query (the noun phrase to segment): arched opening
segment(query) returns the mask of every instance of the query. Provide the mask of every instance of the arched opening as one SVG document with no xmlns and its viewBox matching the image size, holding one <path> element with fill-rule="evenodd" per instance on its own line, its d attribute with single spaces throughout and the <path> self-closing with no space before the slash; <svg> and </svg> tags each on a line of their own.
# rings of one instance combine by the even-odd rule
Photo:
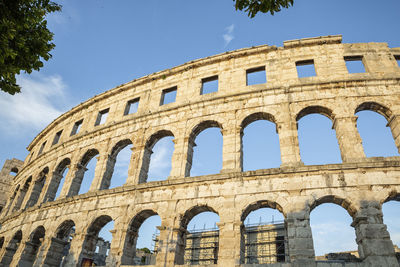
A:
<svg viewBox="0 0 400 267">
<path fill-rule="evenodd" d="M 158 237 L 159 233 L 157 227 L 161 225 L 161 220 L 157 213 L 151 210 L 144 210 L 135 216 L 132 220 L 129 227 L 125 241 L 123 251 L 123 255 L 121 260 L 121 264 L 126 265 L 156 265 L 156 248 L 159 242 Z"/>
<path fill-rule="evenodd" d="M 91 149 L 85 153 L 81 160 L 77 165 L 75 176 L 69 189 L 68 196 L 72 196 L 85 193 L 89 191 L 92 181 L 94 177 L 97 160 L 97 155 L 99 155 L 99 151 L 95 149 Z"/>
<path fill-rule="evenodd" d="M 279 141 L 279 137 L 277 133 L 277 129 L 274 117 L 268 113 L 256 113 L 249 116 L 244 119 L 241 125 L 242 157 L 242 161 L 243 171 L 262 169 L 279 167 L 281 164 L 281 158 Z"/>
<path fill-rule="evenodd" d="M 46 266 L 65 266 L 65 264 L 69 255 L 69 251 L 72 239 L 75 232 L 75 223 L 71 220 L 64 221 L 57 229 L 55 237 L 52 238 L 49 246 L 48 251 L 43 263 Z"/>
<path fill-rule="evenodd" d="M 301 159 L 307 165 L 316 165 L 327 164 L 342 163 L 341 155 L 335 131 L 333 128 L 333 121 L 334 117 L 330 109 L 319 106 L 311 106 L 300 111 L 296 118 L 298 125 L 298 135 Z"/>
<path fill-rule="evenodd" d="M 84 266 L 92 266 L 94 263 L 94 266 L 106 266 L 107 258 L 109 254 L 112 238 L 111 232 L 110 231 L 114 229 L 114 223 L 111 217 L 107 215 L 104 215 L 99 217 L 92 223 L 88 229 L 83 245 L 82 250 L 80 257 L 80 263 Z"/>
<path fill-rule="evenodd" d="M 60 194 L 65 178 L 66 175 L 69 169 L 69 166 L 71 162 L 69 158 L 64 158 L 59 164 L 53 173 L 53 175 L 49 185 L 48 188 L 47 192 L 43 201 L 43 202 L 54 201 Z"/>
<path fill-rule="evenodd" d="M 352 217 L 355 212 L 348 201 L 332 196 L 326 196 L 315 202 L 311 209 L 310 218 L 310 222 L 312 233 L 316 260 L 343 262 L 359 262 L 358 246 L 356 242 L 356 237 L 354 228 L 352 226 L 353 219 Z"/>
<path fill-rule="evenodd" d="M 128 139 L 124 139 L 126 140 L 119 141 L 113 148 L 111 152 L 108 156 L 105 173 L 104 173 L 100 187 L 101 190 L 106 189 L 113 188 L 121 186 L 125 183 L 128 176 L 128 170 L 130 162 L 132 151 L 132 141 Z"/>
<path fill-rule="evenodd" d="M 12 169 L 11 167 L 10 174 L 10 175 L 14 176 L 17 175 L 19 170 L 17 169 L 19 168 L 14 167 Z"/>
<path fill-rule="evenodd" d="M 388 124 L 388 121 L 391 115 L 391 111 L 387 108 L 374 102 L 367 102 L 362 104 L 356 109 L 357 119 L 357 126 L 363 145 L 364 151 L 367 157 L 380 157 L 399 156 L 399 154 L 393 138 L 391 130 Z"/>
<path fill-rule="evenodd" d="M 178 234 L 178 238 L 175 259 L 175 264 L 196 265 L 210 265 L 218 263 L 219 237 L 219 230 L 217 224 L 219 221 L 218 213 L 210 207 L 206 206 L 196 206 L 187 211 L 184 215 L 181 221 L 180 230 Z"/>
<path fill-rule="evenodd" d="M 34 230 L 30 236 L 29 241 L 25 243 L 25 247 L 22 253 L 19 261 L 18 266 L 33 266 L 36 260 L 42 244 L 45 234 L 45 230 L 43 226 L 39 226 Z"/>
<path fill-rule="evenodd" d="M 174 148 L 173 140 L 174 136 L 172 132 L 167 130 L 161 130 L 151 136 L 147 142 L 143 153 L 142 168 L 141 166 L 139 181 L 141 183 L 164 180 L 169 176 L 171 168 L 171 164 L 172 156 Z"/>
<path fill-rule="evenodd" d="M 3 257 L 1 261 L 2 266 L 9 266 L 12 261 L 13 257 L 21 242 L 22 238 L 22 231 L 20 230 L 16 232 L 13 237 L 9 242 L 6 248 L 5 247 L 5 252 Z"/>
<path fill-rule="evenodd" d="M 240 248 L 241 246 L 240 260 L 242 264 L 271 264 L 281 262 L 286 262 L 289 260 L 287 236 L 287 231 L 281 207 L 274 202 L 266 201 L 259 201 L 248 206 L 243 212 L 241 218 L 241 239 Z"/>
<path fill-rule="evenodd" d="M 204 121 L 194 128 L 189 138 L 188 148 L 187 169 L 187 176 L 198 176 L 219 173 L 222 168 L 222 150 L 223 138 L 221 132 L 222 128 L 221 124 L 215 121 Z"/>
<path fill-rule="evenodd" d="M 35 205 L 39 199 L 40 195 L 41 194 L 49 171 L 48 167 L 47 167 L 43 169 L 43 171 L 39 174 L 39 178 L 38 178 L 33 185 L 33 186 L 29 200 L 28 200 L 25 208 L 27 208 L 31 207 Z"/>
<path fill-rule="evenodd" d="M 30 185 L 32 181 L 32 176 L 30 176 L 25 182 L 23 187 L 22 187 L 17 195 L 17 198 L 14 207 L 12 208 L 12 212 L 16 211 L 20 209 L 23 202 L 25 198 L 26 194 L 29 189 Z"/>
<path fill-rule="evenodd" d="M 392 197 L 388 198 L 388 199 L 382 206 L 383 219 L 383 223 L 387 226 L 387 229 L 390 235 L 391 241 L 392 241 L 394 246 L 397 259 L 400 259 L 400 220 L 399 216 L 400 204 L 400 194 L 397 194 Z"/>
</svg>

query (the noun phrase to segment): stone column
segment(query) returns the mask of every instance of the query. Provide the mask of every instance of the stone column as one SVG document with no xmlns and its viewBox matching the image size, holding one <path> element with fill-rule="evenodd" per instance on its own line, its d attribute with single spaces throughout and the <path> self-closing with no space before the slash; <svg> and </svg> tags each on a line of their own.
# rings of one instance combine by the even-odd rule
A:
<svg viewBox="0 0 400 267">
<path fill-rule="evenodd" d="M 296 121 L 295 121 L 290 118 L 288 116 L 286 121 L 277 122 L 277 128 L 279 136 L 280 149 L 281 157 L 281 167 L 294 167 L 303 165 L 302 161 L 301 161 L 298 137 L 297 125 Z"/>
<path fill-rule="evenodd" d="M 39 245 L 32 242 L 30 240 L 25 242 L 21 242 L 21 243 L 16 252 L 10 264 L 10 266 L 16 266 L 20 267 L 29 266 L 33 266 L 36 256 L 38 253 L 40 249 L 43 239 L 39 239 L 41 241 Z"/>
<path fill-rule="evenodd" d="M 96 159 L 97 159 L 94 175 L 90 188 L 88 192 L 91 192 L 96 191 L 100 189 L 100 185 L 103 177 L 103 169 L 104 171 L 108 160 L 108 155 L 104 155 L 104 153 L 100 153 L 102 154 L 98 155 Z"/>
<path fill-rule="evenodd" d="M 285 224 L 286 222 L 288 240 L 290 261 L 291 261 L 293 267 L 310 266 L 316 266 L 315 259 L 315 254 L 313 246 L 313 242 L 308 210 L 301 211 L 292 211 L 287 214 Z"/>
<path fill-rule="evenodd" d="M 385 224 L 383 224 L 383 217 L 380 204 L 377 202 L 373 202 L 363 201 L 359 210 L 353 217 L 353 221 L 352 225 L 356 231 L 356 240 L 358 245 L 360 257 L 363 260 L 364 266 L 369 266 L 373 267 L 382 266 L 400 266 L 396 258 L 394 248 Z"/>
<path fill-rule="evenodd" d="M 70 183 L 69 188 L 67 192 L 68 192 L 66 196 L 66 197 L 70 197 L 78 194 L 84 175 L 87 170 L 84 166 L 79 163 L 71 170 L 72 177 L 73 176 L 71 180 L 70 178 Z"/>
<path fill-rule="evenodd" d="M 142 152 L 145 146 L 137 144 L 134 144 L 132 148 L 131 147 L 132 152 L 128 171 L 128 178 L 126 182 L 126 185 L 135 185 L 139 183 L 139 178 L 141 163 L 140 161 Z"/>
<path fill-rule="evenodd" d="M 85 240 L 86 235 L 83 233 L 79 234 L 75 234 L 72 240 L 71 239 L 71 244 L 68 255 L 64 261 L 65 265 L 63 266 L 68 267 L 73 267 L 78 266 L 79 260 L 83 259 L 82 258 L 81 255 L 83 252 L 84 248 L 83 248 Z"/>
<path fill-rule="evenodd" d="M 222 164 L 222 168 L 221 173 L 236 172 L 242 172 L 241 155 L 241 136 L 240 138 L 241 133 L 240 128 L 237 128 L 233 125 L 231 125 L 226 129 L 221 130 L 223 138 Z"/>
<path fill-rule="evenodd" d="M 394 115 L 388 120 L 387 127 L 388 125 L 391 129 L 392 135 L 393 137 L 399 153 L 400 153 L 400 115 Z"/>
<path fill-rule="evenodd" d="M 111 241 L 109 253 L 106 259 L 106 266 L 118 266 L 118 264 L 121 264 L 121 254 L 122 250 L 120 246 L 120 241 L 122 237 L 121 236 L 117 237 L 118 233 L 116 229 L 112 230 L 109 231 L 112 235 L 112 239 Z M 104 245 L 100 248 L 99 253 L 101 254 L 102 253 L 106 254 L 108 247 Z M 103 251 L 100 250 L 104 249 L 103 250 Z"/>
<path fill-rule="evenodd" d="M 176 137 L 178 138 L 173 139 L 174 145 L 174 151 L 172 156 L 171 169 L 170 175 L 169 179 L 172 179 L 180 177 L 186 177 L 186 168 L 189 149 L 184 149 L 188 147 L 188 138 L 182 138 Z M 191 147 L 192 155 L 193 153 L 193 147 Z M 191 166 L 191 161 L 190 163 L 190 168 Z"/>
<path fill-rule="evenodd" d="M 175 262 L 178 264 L 183 264 L 184 250 L 181 248 L 184 248 L 184 240 L 178 237 L 187 230 L 177 227 L 173 227 L 174 223 L 174 218 L 166 218 L 162 220 L 162 226 L 157 227 L 160 232 L 156 245 L 157 249 L 156 261 L 156 266 L 174 266 Z"/>
<path fill-rule="evenodd" d="M 102 190 L 107 189 L 110 187 L 111 181 L 114 171 L 114 169 L 116 161 L 116 154 L 115 156 L 107 155 L 106 158 L 105 162 L 105 166 L 103 167 L 102 176 L 100 183 L 97 187 L 98 187 L 98 190 Z"/>
<path fill-rule="evenodd" d="M 221 222 L 217 223 L 219 230 L 219 237 L 218 260 L 218 266 L 237 266 L 241 263 L 240 261 L 242 253 L 241 249 L 244 248 L 240 245 L 243 240 L 241 240 L 241 228 L 243 227 L 241 222 L 225 221 L 227 222 Z"/>
<path fill-rule="evenodd" d="M 20 242 L 14 239 L 11 239 L 8 244 L 4 244 L 4 248 L 1 253 L 1 259 L 0 266 L 10 266 L 13 259 L 17 251 L 20 246 Z"/>
<path fill-rule="evenodd" d="M 194 148 L 196 145 L 193 139 L 189 138 L 185 138 L 185 148 L 183 158 L 183 163 L 182 161 L 183 166 L 183 168 L 182 166 L 184 172 L 183 175 L 185 177 L 189 177 L 192 166 L 193 158 Z"/>
<path fill-rule="evenodd" d="M 332 128 L 335 129 L 336 133 L 337 140 L 340 148 L 342 161 L 345 162 L 356 162 L 361 161 L 365 159 L 365 155 L 362 144 L 362 141 L 356 126 L 357 116 L 351 116 L 349 117 L 335 117 Z"/>
<path fill-rule="evenodd" d="M 140 165 L 138 166 L 139 168 L 137 179 L 136 181 L 139 181 L 136 183 L 145 183 L 147 180 L 148 176 L 148 172 L 150 163 L 151 155 L 153 153 L 152 149 L 147 146 L 143 146 L 142 148 L 141 146 L 141 156 L 139 161 Z"/>
<path fill-rule="evenodd" d="M 35 265 L 40 266 L 58 266 L 62 263 L 63 253 L 65 248 L 68 244 L 68 241 L 62 240 L 58 238 L 53 237 L 49 237 L 47 241 L 48 245 L 44 250 L 43 255 L 43 260 L 39 262 L 40 261 L 35 261 Z"/>
<path fill-rule="evenodd" d="M 38 201 L 41 203 L 50 202 L 48 201 L 53 201 L 55 198 L 57 190 L 60 184 L 61 179 L 63 178 L 62 174 L 61 174 L 57 172 L 53 172 L 49 185 L 48 185 L 46 193 L 43 198 L 41 202 L 41 200 Z"/>
<path fill-rule="evenodd" d="M 138 237 L 138 232 L 133 230 L 127 229 L 129 230 L 124 231 L 121 237 L 121 241 L 122 249 L 121 253 L 119 256 L 119 262 L 123 265 L 133 265 L 134 263 L 134 258 L 136 254 L 136 244 Z"/>
</svg>

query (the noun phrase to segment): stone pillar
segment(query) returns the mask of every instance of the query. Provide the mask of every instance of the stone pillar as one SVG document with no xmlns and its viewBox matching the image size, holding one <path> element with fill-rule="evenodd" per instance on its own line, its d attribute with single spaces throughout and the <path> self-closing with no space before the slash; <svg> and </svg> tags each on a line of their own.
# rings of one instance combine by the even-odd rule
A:
<svg viewBox="0 0 400 267">
<path fill-rule="evenodd" d="M 293 267 L 308 266 L 316 266 L 315 259 L 315 254 L 313 246 L 313 242 L 308 210 L 301 211 L 293 211 L 287 214 L 285 224 L 286 222 L 288 240 L 290 261 L 291 261 Z"/>
<path fill-rule="evenodd" d="M 383 217 L 380 204 L 377 202 L 371 202 L 363 201 L 359 210 L 353 217 L 353 221 L 352 225 L 356 231 L 356 240 L 358 245 L 360 257 L 363 260 L 364 266 L 378 267 L 391 266 L 400 266 L 396 258 L 394 248 L 385 224 L 383 224 Z"/>
<path fill-rule="evenodd" d="M 40 243 L 38 244 L 28 241 L 21 245 L 17 250 L 10 265 L 10 266 L 27 267 L 33 266 L 34 263 L 43 242 L 43 238 L 40 238 Z"/>
<path fill-rule="evenodd" d="M 183 157 L 183 163 L 182 161 L 183 167 L 183 172 L 184 170 L 183 176 L 185 177 L 189 177 L 192 166 L 193 158 L 194 148 L 196 145 L 193 139 L 189 138 L 185 138 L 185 149 Z"/>
<path fill-rule="evenodd" d="M 186 175 L 186 169 L 188 154 L 191 148 L 192 156 L 193 152 L 193 147 L 187 147 L 189 146 L 188 142 L 188 138 L 176 138 L 173 140 L 174 144 L 174 151 L 172 157 L 171 167 L 171 171 L 169 179 L 172 179 L 180 177 L 185 177 L 190 175 Z M 190 163 L 190 167 L 191 167 L 191 161 Z M 190 172 L 190 168 L 189 169 Z"/>
<path fill-rule="evenodd" d="M 59 266 L 62 262 L 64 249 L 68 244 L 70 242 L 63 240 L 59 239 L 59 238 L 52 237 L 47 241 L 48 245 L 44 251 L 43 255 L 43 261 L 40 262 L 38 261 L 35 262 L 35 265 L 40 266 Z"/>
<path fill-rule="evenodd" d="M 64 267 L 73 267 L 78 266 L 78 262 L 80 258 L 81 252 L 83 251 L 83 247 L 85 239 L 85 234 L 81 233 L 82 234 L 74 234 L 73 238 L 70 243 L 70 247 L 68 255 L 66 257 L 63 262 L 64 262 Z"/>
<path fill-rule="evenodd" d="M 100 185 L 103 177 L 103 170 L 105 170 L 105 166 L 107 163 L 108 159 L 108 155 L 103 155 L 103 153 L 102 153 L 96 157 L 97 160 L 95 170 L 93 179 L 90 187 L 88 192 L 91 192 L 96 191 L 100 189 Z"/>
<path fill-rule="evenodd" d="M 356 162 L 361 161 L 365 159 L 365 155 L 362 144 L 362 141 L 356 126 L 357 118 L 356 116 L 352 116 L 348 117 L 335 117 L 332 128 L 335 129 L 336 133 L 337 140 L 340 148 L 342 161 L 345 162 Z"/>
<path fill-rule="evenodd" d="M 175 262 L 178 264 L 183 264 L 184 249 L 185 240 L 182 240 L 182 235 L 187 230 L 177 227 L 173 227 L 174 218 L 167 218 L 162 220 L 162 226 L 157 227 L 160 232 L 156 246 L 157 246 L 156 254 L 156 266 L 174 266 Z"/>
<path fill-rule="evenodd" d="M 152 149 L 147 146 L 143 146 L 138 148 L 141 149 L 141 156 L 139 162 L 140 163 L 142 163 L 138 166 L 139 168 L 137 175 L 138 173 L 138 175 L 136 179 L 137 183 L 145 183 L 147 180 L 148 176 L 148 172 L 150 163 L 151 155 L 153 153 Z"/>
<path fill-rule="evenodd" d="M 132 151 L 128 172 L 128 178 L 126 182 L 126 185 L 135 185 L 139 183 L 140 165 L 141 167 L 140 161 L 142 152 L 144 148 L 143 144 L 142 146 L 141 146 L 137 144 L 135 146 L 135 143 L 131 149 Z"/>
<path fill-rule="evenodd" d="M 281 157 L 281 167 L 294 167 L 303 165 L 302 161 L 301 161 L 299 145 L 298 138 L 297 123 L 288 116 L 286 121 L 277 122 L 277 128 L 279 136 L 280 149 Z"/>
<path fill-rule="evenodd" d="M 0 266 L 5 266 L 3 267 L 10 266 L 12 261 L 15 257 L 14 257 L 17 251 L 21 246 L 20 247 L 20 243 L 17 239 L 13 239 L 9 241 L 9 242 L 2 252 L 1 257 L 1 261 Z"/>
<path fill-rule="evenodd" d="M 221 222 L 217 223 L 219 230 L 219 237 L 218 260 L 218 266 L 237 266 L 241 263 L 240 261 L 242 253 L 241 249 L 245 247 L 240 245 L 243 240 L 241 240 L 241 234 L 242 222 L 236 222 L 228 221 L 226 222 Z"/>
<path fill-rule="evenodd" d="M 47 175 L 44 176 L 40 178 L 35 181 L 32 181 L 32 185 L 31 185 L 29 190 L 28 190 L 27 194 L 29 197 L 24 201 L 23 205 L 22 205 L 25 209 L 33 206 L 37 204 L 43 190 L 43 188 L 47 178 Z"/>
<path fill-rule="evenodd" d="M 115 156 L 107 155 L 105 162 L 105 166 L 103 169 L 103 174 L 99 185 L 98 188 L 100 190 L 108 189 L 110 187 L 111 181 L 114 171 L 114 169 L 116 161 L 116 154 Z"/>
<path fill-rule="evenodd" d="M 70 197 L 78 194 L 80 189 L 81 184 L 85 173 L 87 170 L 84 166 L 79 163 L 75 166 L 75 168 L 71 170 L 71 172 L 73 175 L 72 179 L 71 179 L 67 195 L 66 196 L 66 197 Z"/>
<path fill-rule="evenodd" d="M 242 172 L 241 155 L 241 132 L 240 128 L 236 128 L 232 125 L 225 129 L 221 130 L 223 138 L 222 164 L 222 168 L 221 173 L 236 172 Z"/>
<path fill-rule="evenodd" d="M 62 174 L 61 174 L 57 172 L 53 172 L 53 174 L 49 184 L 47 188 L 46 194 L 44 196 L 41 202 L 43 203 L 56 200 L 55 199 L 56 193 L 60 184 L 61 179 L 63 178 Z"/>
<path fill-rule="evenodd" d="M 112 230 L 109 231 L 112 235 L 111 245 L 110 243 L 108 248 L 108 244 L 105 241 L 99 250 L 99 254 L 103 254 L 105 255 L 107 251 L 107 249 L 110 248 L 109 253 L 106 259 L 106 266 L 117 266 L 122 263 L 121 262 L 121 253 L 122 251 L 120 245 L 121 236 L 117 237 L 118 233 L 116 229 Z"/>
<path fill-rule="evenodd" d="M 388 125 L 391 129 L 392 135 L 393 137 L 399 153 L 400 153 L 400 115 L 394 115 L 388 120 L 387 127 Z"/>
<path fill-rule="evenodd" d="M 19 210 L 21 207 L 22 202 L 23 202 L 25 197 L 28 190 L 28 189 L 25 188 L 23 186 L 19 191 L 16 197 L 12 203 L 10 203 L 11 205 L 9 209 L 7 214 L 10 214 L 17 210 Z"/>
<path fill-rule="evenodd" d="M 123 241 L 122 252 L 120 255 L 119 263 L 120 262 L 122 266 L 123 265 L 134 265 L 134 258 L 136 254 L 136 244 L 138 237 L 138 232 L 133 230 L 126 230 L 128 231 L 124 231 L 124 236 L 121 236 L 121 240 Z"/>
</svg>

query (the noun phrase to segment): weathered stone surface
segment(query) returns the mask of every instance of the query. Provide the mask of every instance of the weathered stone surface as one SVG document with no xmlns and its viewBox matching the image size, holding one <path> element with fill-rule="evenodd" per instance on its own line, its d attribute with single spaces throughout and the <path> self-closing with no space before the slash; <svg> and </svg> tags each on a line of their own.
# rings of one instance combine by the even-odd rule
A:
<svg viewBox="0 0 400 267">
<path fill-rule="evenodd" d="M 353 218 L 361 262 L 346 263 L 345 266 L 398 266 L 391 240 L 382 219 L 381 205 L 389 199 L 400 199 L 400 157 L 366 158 L 356 126 L 356 111 L 371 110 L 383 115 L 388 120 L 396 145 L 400 150 L 400 70 L 394 56 L 400 55 L 400 48 L 390 48 L 384 43 L 341 44 L 341 36 L 329 36 L 284 42 L 284 47 L 264 46 L 242 49 L 194 61 L 132 81 L 94 97 L 63 114 L 44 129 L 28 146 L 29 154 L 23 164 L 15 160 L 6 163 L 0 176 L 0 181 L 5 181 L 0 196 L 4 209 L 2 213 L 0 236 L 4 240 L 0 252 L 0 259 L 3 265 L 56 266 L 60 260 L 60 246 L 75 227 L 66 266 L 77 266 L 83 258 L 92 256 L 97 231 L 110 220 L 114 221 L 113 237 L 107 262 L 110 266 L 129 265 L 141 223 L 151 215 L 157 214 L 161 217 L 160 238 L 156 266 L 177 266 L 182 263 L 185 227 L 191 218 L 202 211 L 213 211 L 220 215 L 220 230 L 218 266 L 245 266 L 241 260 L 241 231 L 245 215 L 257 208 L 270 207 L 284 213 L 287 230 L 290 262 L 273 264 L 267 266 L 344 266 L 340 263 L 316 262 L 309 219 L 310 213 L 316 206 L 325 203 L 334 203 L 344 207 Z M 305 167 L 301 160 L 297 135 L 297 120 L 310 113 L 320 113 L 330 118 L 338 140 L 343 163 Z M 279 168 L 242 172 L 242 133 L 245 126 L 259 118 L 275 122 L 279 138 L 282 164 Z M 220 174 L 190 177 L 196 135 L 208 127 L 219 127 L 223 136 L 223 166 Z M 170 176 L 166 181 L 146 182 L 150 158 L 154 144 L 164 136 L 173 136 L 175 145 Z M 119 188 L 108 189 L 118 151 L 129 144 L 133 145 L 130 165 L 125 185 Z M 95 177 L 88 193 L 77 196 L 87 162 L 97 156 Z M 265 66 L 268 83 L 246 86 L 246 70 Z M 314 61 L 317 77 L 297 78 L 296 61 Z M 349 56 L 361 57 L 367 73 L 348 74 L 344 59 Z M 201 95 L 201 80 L 217 74 L 219 81 L 218 92 Z M 160 106 L 161 91 L 177 85 L 176 102 Z M 53 200 L 64 168 L 69 168 L 59 199 Z M 139 98 L 139 108 L 135 114 L 126 114 L 127 102 Z M 109 113 L 106 123 L 95 126 L 99 112 L 107 109 Z M 59 143 L 52 145 L 53 138 L 59 130 L 63 131 Z M 15 177 L 9 176 L 13 163 L 19 170 Z M 81 130 L 77 133 L 71 133 L 82 120 Z"/>
</svg>

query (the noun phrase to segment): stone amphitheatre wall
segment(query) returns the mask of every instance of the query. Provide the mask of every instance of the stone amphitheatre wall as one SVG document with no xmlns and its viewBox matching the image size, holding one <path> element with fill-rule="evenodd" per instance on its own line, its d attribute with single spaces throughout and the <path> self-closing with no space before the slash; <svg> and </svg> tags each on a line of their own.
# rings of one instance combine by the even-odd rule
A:
<svg viewBox="0 0 400 267">
<path fill-rule="evenodd" d="M 220 216 L 218 266 L 243 266 L 241 239 L 244 218 L 252 211 L 261 207 L 277 208 L 284 216 L 287 229 L 290 261 L 276 266 L 331 266 L 315 262 L 312 236 L 309 221 L 310 212 L 321 203 L 335 203 L 346 209 L 353 219 L 361 263 L 347 263 L 346 266 L 398 266 L 391 240 L 382 219 L 381 205 L 386 201 L 400 198 L 400 157 L 366 158 L 356 124 L 356 111 L 373 110 L 386 118 L 396 144 L 400 150 L 400 69 L 396 60 L 400 58 L 400 48 L 389 48 L 386 43 L 342 44 L 341 35 L 285 41 L 283 47 L 261 46 L 243 49 L 197 60 L 129 82 L 92 98 L 62 115 L 45 128 L 28 146 L 29 154 L 12 181 L 0 221 L 0 260 L 4 266 L 56 266 L 65 234 L 75 225 L 75 233 L 72 239 L 68 266 L 74 266 L 93 254 L 93 240 L 103 225 L 113 219 L 115 227 L 110 252 L 107 261 L 110 266 L 131 265 L 132 252 L 139 227 L 146 218 L 155 214 L 161 216 L 160 241 L 155 266 L 175 266 L 183 264 L 184 236 L 186 227 L 191 218 L 203 211 L 214 211 Z M 297 135 L 297 120 L 311 113 L 318 113 L 331 118 L 341 152 L 342 164 L 304 166 L 301 160 Z M 263 118 L 275 123 L 279 139 L 282 164 L 280 168 L 242 172 L 242 131 L 249 123 Z M 219 127 L 223 136 L 222 169 L 220 174 L 190 177 L 194 140 L 201 131 L 210 127 Z M 151 151 L 156 141 L 166 136 L 174 136 L 174 150 L 170 176 L 166 181 L 146 182 Z M 121 148 L 133 144 L 128 177 L 124 186 L 108 190 L 116 156 Z M 86 165 L 93 156 L 98 159 L 92 184 L 88 193 L 77 195 Z M 246 72 L 265 67 L 267 83 L 247 86 Z M 296 65 L 313 62 L 316 73 L 315 77 L 298 78 Z M 344 61 L 361 58 L 367 72 L 349 74 Z M 218 92 L 201 94 L 202 82 L 211 77 L 218 77 Z M 163 91 L 177 88 L 176 102 L 160 106 Z M 59 199 L 53 200 L 63 171 L 69 168 Z M 127 104 L 139 100 L 138 112 L 126 115 Z M 106 123 L 98 125 L 99 114 L 108 111 Z M 81 121 L 79 133 L 71 134 Z M 56 134 L 61 138 L 54 143 Z"/>
</svg>

